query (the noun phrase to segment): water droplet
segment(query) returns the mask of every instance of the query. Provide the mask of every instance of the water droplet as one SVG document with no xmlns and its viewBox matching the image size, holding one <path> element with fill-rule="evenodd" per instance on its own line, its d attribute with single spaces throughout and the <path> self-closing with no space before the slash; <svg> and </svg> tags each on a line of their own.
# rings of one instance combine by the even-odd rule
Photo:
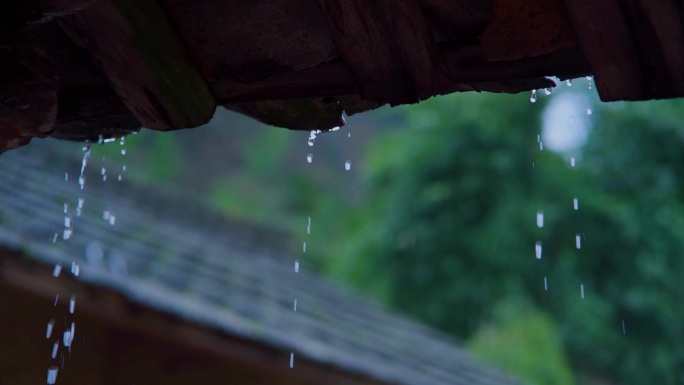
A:
<svg viewBox="0 0 684 385">
<path fill-rule="evenodd" d="M 541 241 L 537 241 L 535 245 L 535 253 L 536 259 L 541 259 L 542 257 L 542 243 Z"/>
<path fill-rule="evenodd" d="M 122 147 L 125 143 L 125 137 L 123 136 L 121 137 L 120 138 L 120 144 Z"/>
<path fill-rule="evenodd" d="M 83 147 L 84 155 L 82 159 L 82 161 L 79 179 L 79 185 L 81 190 L 83 190 L 85 183 L 85 178 L 84 174 L 91 151 L 91 147 L 89 143 L 87 145 Z"/>
<path fill-rule="evenodd" d="M 539 143 L 539 147 L 540 151 L 543 151 L 544 147 L 543 144 L 544 143 L 540 141 Z"/>
<path fill-rule="evenodd" d="M 576 197 L 574 197 L 573 200 L 573 207 L 575 211 L 577 211 L 579 206 L 578 202 L 578 198 Z"/>
<path fill-rule="evenodd" d="M 544 277 L 544 290 L 547 291 L 548 291 L 548 286 L 547 277 Z"/>
<path fill-rule="evenodd" d="M 623 335 L 627 334 L 626 333 L 626 327 L 624 319 L 622 321 L 621 319 L 622 327 Z"/>
<path fill-rule="evenodd" d="M 544 226 L 544 214 L 542 210 L 539 210 L 536 215 L 536 223 L 538 228 L 543 228 Z"/>
<path fill-rule="evenodd" d="M 71 346 L 72 338 L 71 331 L 69 330 L 65 330 L 63 334 L 63 343 L 64 347 L 69 347 Z"/>
<path fill-rule="evenodd" d="M 71 272 L 74 276 L 78 276 L 80 272 L 80 267 L 77 263 L 73 262 L 72 263 L 71 268 Z"/>
<path fill-rule="evenodd" d="M 53 244 L 56 243 L 58 237 L 58 233 L 56 232 L 52 235 L 51 241 Z"/>
<path fill-rule="evenodd" d="M 593 112 L 591 108 L 587 108 L 586 110 L 586 114 L 588 115 L 592 115 L 593 113 Z"/>
<path fill-rule="evenodd" d="M 585 297 L 584 289 L 584 285 L 582 283 L 580 286 L 581 296 L 581 298 L 584 299 Z"/>
<path fill-rule="evenodd" d="M 545 88 L 544 91 L 546 93 L 544 94 L 548 96 L 552 94 L 552 89 L 550 88 Z"/>
<path fill-rule="evenodd" d="M 77 211 L 77 216 L 81 216 L 84 205 L 85 199 L 83 198 L 78 198 Z"/>
<path fill-rule="evenodd" d="M 55 320 L 53 319 L 52 319 L 48 322 L 47 326 L 46 335 L 46 339 L 48 339 L 50 338 L 55 324 Z"/>
<path fill-rule="evenodd" d="M 56 264 L 54 267 L 53 272 L 53 276 L 55 277 L 59 277 L 60 274 L 62 269 L 62 265 L 60 264 Z"/>
<path fill-rule="evenodd" d="M 303 251 L 305 254 L 306 250 L 306 246 L 307 246 L 306 242 L 303 242 Z"/>
<path fill-rule="evenodd" d="M 122 176 L 120 173 L 117 178 L 120 183 L 122 180 Z"/>
<path fill-rule="evenodd" d="M 290 368 L 293 368 L 294 366 L 294 354 L 292 351 L 290 354 L 290 359 L 289 364 Z"/>
<path fill-rule="evenodd" d="M 311 218 L 309 215 L 308 217 L 307 230 L 307 234 L 310 234 L 311 228 Z"/>
<path fill-rule="evenodd" d="M 65 216 L 64 219 L 64 227 L 66 228 L 70 228 L 71 226 L 71 218 L 69 216 Z"/>
<path fill-rule="evenodd" d="M 69 176 L 68 172 L 65 172 L 64 180 L 67 181 L 69 180 Z"/>
<path fill-rule="evenodd" d="M 66 214 L 68 213 L 68 203 L 64 203 L 64 205 L 63 207 L 65 208 L 63 210 L 65 215 Z"/>
<path fill-rule="evenodd" d="M 52 359 L 55 359 L 58 351 L 59 345 L 59 341 L 56 341 L 53 346 L 53 348 L 51 356 Z"/>
<path fill-rule="evenodd" d="M 106 170 L 103 166 L 101 169 L 101 175 L 105 175 L 106 171 Z"/>
<path fill-rule="evenodd" d="M 312 154 L 308 154 L 306 158 L 308 163 L 311 164 L 313 159 L 313 155 Z"/>
<path fill-rule="evenodd" d="M 102 142 L 107 143 L 113 142 L 117 139 L 113 137 L 108 138 L 104 139 L 104 141 Z"/>
<path fill-rule="evenodd" d="M 125 172 L 126 172 L 127 168 L 127 166 L 125 165 L 122 166 L 122 171 Z"/>
<path fill-rule="evenodd" d="M 73 230 L 69 228 L 68 229 L 64 229 L 63 234 L 63 239 L 66 240 L 70 239 L 73 233 Z"/>
<path fill-rule="evenodd" d="M 537 142 L 540 143 L 541 141 L 541 135 L 539 134 L 537 134 Z"/>
<path fill-rule="evenodd" d="M 75 296 L 72 295 L 69 302 L 69 311 L 72 315 L 74 313 L 75 307 Z"/>
<path fill-rule="evenodd" d="M 121 155 L 126 155 L 126 149 L 124 148 L 122 149 L 121 150 Z"/>
<path fill-rule="evenodd" d="M 573 86 L 572 85 L 571 79 L 567 79 L 566 82 L 567 86 L 569 87 Z"/>
<path fill-rule="evenodd" d="M 108 210 L 104 210 L 103 213 L 103 219 L 106 221 L 108 221 L 111 215 L 110 211 Z"/>
<path fill-rule="evenodd" d="M 47 385 L 52 385 L 56 383 L 57 376 L 59 368 L 56 366 L 52 366 L 48 368 L 47 381 Z"/>
<path fill-rule="evenodd" d="M 321 130 L 312 130 L 310 133 L 308 141 L 308 145 L 311 146 L 313 146 L 316 138 L 321 132 Z"/>
<path fill-rule="evenodd" d="M 297 310 L 297 299 L 294 299 L 293 306 L 293 311 L 296 312 Z"/>
<path fill-rule="evenodd" d="M 581 236 L 580 234 L 576 234 L 575 240 L 576 242 L 576 249 L 581 249 Z"/>
<path fill-rule="evenodd" d="M 576 165 L 576 161 L 574 157 L 571 157 L 570 159 L 570 163 L 571 167 L 575 167 Z"/>
<path fill-rule="evenodd" d="M 109 224 L 113 226 L 114 224 L 115 226 L 116 219 L 115 215 L 111 214 L 110 213 L 109 220 Z"/>
<path fill-rule="evenodd" d="M 532 103 L 536 103 L 537 99 L 536 90 L 532 90 L 531 92 L 530 101 Z"/>
<path fill-rule="evenodd" d="M 52 305 L 56 307 L 58 302 L 59 297 L 58 293 L 55 298 L 54 305 Z"/>
<path fill-rule="evenodd" d="M 297 274 L 299 271 L 299 269 L 300 265 L 298 260 L 295 260 L 294 266 L 294 270 Z"/>
<path fill-rule="evenodd" d="M 347 160 L 345 163 L 345 170 L 348 171 L 351 169 L 351 161 Z"/>
</svg>

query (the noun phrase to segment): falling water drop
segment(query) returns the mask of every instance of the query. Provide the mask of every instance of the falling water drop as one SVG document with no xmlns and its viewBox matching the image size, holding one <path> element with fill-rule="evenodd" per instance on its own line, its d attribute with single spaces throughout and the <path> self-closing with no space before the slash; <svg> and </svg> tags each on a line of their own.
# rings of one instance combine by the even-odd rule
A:
<svg viewBox="0 0 684 385">
<path fill-rule="evenodd" d="M 62 265 L 60 264 L 56 264 L 54 267 L 53 272 L 53 276 L 55 277 L 59 277 L 60 274 L 62 269 Z"/>
<path fill-rule="evenodd" d="M 309 215 L 308 217 L 307 230 L 307 234 L 310 234 L 311 228 L 311 218 Z"/>
<path fill-rule="evenodd" d="M 65 172 L 64 180 L 67 181 L 69 180 L 69 176 L 68 172 Z"/>
<path fill-rule="evenodd" d="M 530 101 L 532 103 L 536 103 L 537 99 L 536 90 L 532 90 L 531 92 Z"/>
<path fill-rule="evenodd" d="M 77 263 L 73 262 L 72 261 L 71 271 L 72 275 L 77 276 L 79 276 L 80 272 L 80 267 Z"/>
<path fill-rule="evenodd" d="M 308 163 L 311 164 L 313 159 L 313 155 L 310 153 L 309 153 L 306 158 Z"/>
<path fill-rule="evenodd" d="M 55 359 L 58 351 L 59 345 L 59 341 L 56 341 L 53 346 L 53 348 L 51 356 L 52 359 Z"/>
<path fill-rule="evenodd" d="M 548 291 L 548 286 L 547 277 L 544 277 L 544 290 L 547 291 Z"/>
<path fill-rule="evenodd" d="M 84 174 L 91 151 L 91 146 L 88 142 L 88 144 L 82 148 L 84 152 L 84 157 L 83 155 L 82 161 L 79 179 L 79 185 L 81 190 L 83 190 L 85 183 L 85 178 Z"/>
<path fill-rule="evenodd" d="M 116 218 L 115 215 L 111 214 L 110 213 L 109 220 L 109 224 L 113 226 L 114 225 L 115 225 Z"/>
<path fill-rule="evenodd" d="M 55 298 L 54 305 L 56 308 L 58 301 L 59 297 L 58 293 Z"/>
<path fill-rule="evenodd" d="M 351 161 L 349 160 L 348 159 L 345 163 L 345 170 L 348 171 L 351 169 Z"/>
<path fill-rule="evenodd" d="M 307 245 L 306 242 L 303 242 L 303 253 L 307 252 L 306 251 L 306 249 Z"/>
<path fill-rule="evenodd" d="M 121 150 L 121 155 L 126 155 L 126 149 L 124 148 L 122 149 Z"/>
<path fill-rule="evenodd" d="M 585 297 L 584 289 L 584 285 L 582 283 L 580 286 L 581 296 L 581 298 L 584 299 Z"/>
<path fill-rule="evenodd" d="M 587 108 L 586 110 L 586 114 L 588 115 L 592 115 L 593 113 L 593 112 L 591 108 Z"/>
<path fill-rule="evenodd" d="M 538 260 L 542 258 L 542 243 L 541 241 L 537 241 L 535 245 L 535 255 Z"/>
<path fill-rule="evenodd" d="M 63 343 L 64 347 L 70 347 L 71 345 L 72 339 L 73 341 L 72 335 L 70 330 L 65 330 L 63 334 Z"/>
<path fill-rule="evenodd" d="M 571 79 L 567 79 L 566 81 L 566 85 L 569 87 L 573 86 L 572 85 L 572 83 Z"/>
<path fill-rule="evenodd" d="M 574 167 L 576 166 L 576 162 L 575 157 L 571 157 L 570 159 L 570 163 L 571 167 L 575 168 Z"/>
<path fill-rule="evenodd" d="M 57 376 L 59 368 L 56 366 L 52 366 L 48 368 L 47 381 L 47 385 L 52 385 L 56 383 Z"/>
<path fill-rule="evenodd" d="M 77 211 L 77 216 L 81 216 L 84 205 L 85 199 L 83 198 L 78 198 Z"/>
<path fill-rule="evenodd" d="M 622 321 L 621 319 L 622 327 L 623 335 L 626 334 L 626 328 L 624 318 Z"/>
<path fill-rule="evenodd" d="M 70 299 L 69 306 L 69 313 L 73 314 L 75 309 L 75 296 L 72 295 Z"/>
<path fill-rule="evenodd" d="M 46 339 L 48 339 L 50 338 L 55 324 L 55 320 L 53 319 L 52 319 L 48 322 L 47 326 L 46 335 Z"/>
<path fill-rule="evenodd" d="M 294 366 L 294 352 L 291 352 L 290 355 L 290 359 L 289 364 L 290 368 L 293 368 Z"/>
<path fill-rule="evenodd" d="M 293 311 L 296 312 L 297 310 L 297 299 L 294 299 L 293 307 Z"/>
<path fill-rule="evenodd" d="M 575 197 L 573 199 L 573 208 L 576 212 L 577 211 L 579 207 L 578 199 L 579 198 Z"/>
<path fill-rule="evenodd" d="M 543 151 L 544 147 L 543 142 L 540 141 L 539 143 L 539 147 L 540 151 Z"/>
<path fill-rule="evenodd" d="M 576 234 L 575 240 L 576 244 L 576 249 L 581 249 L 581 236 L 580 234 Z"/>
<path fill-rule="evenodd" d="M 544 212 L 541 210 L 539 210 L 536 215 L 536 224 L 538 228 L 543 228 L 544 226 Z"/>
<path fill-rule="evenodd" d="M 294 266 L 294 270 L 297 274 L 299 271 L 299 269 L 300 265 L 298 260 L 295 260 Z"/>
<path fill-rule="evenodd" d="M 548 96 L 552 94 L 552 89 L 550 88 L 545 88 L 544 91 L 546 93 L 544 94 Z"/>
</svg>

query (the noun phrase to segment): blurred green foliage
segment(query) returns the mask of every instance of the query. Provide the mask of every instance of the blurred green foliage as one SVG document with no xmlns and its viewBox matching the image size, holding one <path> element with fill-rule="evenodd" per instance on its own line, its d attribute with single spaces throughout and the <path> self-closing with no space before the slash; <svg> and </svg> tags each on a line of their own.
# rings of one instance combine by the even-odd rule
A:
<svg viewBox="0 0 684 385">
<path fill-rule="evenodd" d="M 319 137 L 313 149 L 305 145 L 307 134 L 255 126 L 250 122 L 222 114 L 196 134 L 144 134 L 129 138 L 138 171 L 163 182 L 177 176 L 227 215 L 287 230 L 309 243 L 303 266 L 319 270 L 343 283 L 369 293 L 385 304 L 465 340 L 472 350 L 533 384 L 613 383 L 628 384 L 684 384 L 684 281 L 680 277 L 684 272 L 684 130 L 681 101 L 594 104 L 589 142 L 575 154 L 579 167 L 570 168 L 567 156 L 539 149 L 540 117 L 548 98 L 531 105 L 527 95 L 514 96 L 470 93 L 434 98 L 415 106 L 383 110 L 360 123 L 352 123 L 353 136 L 345 138 L 347 131 Z M 544 228 L 535 226 L 536 211 L 544 211 Z M 535 259 L 535 242 L 542 241 L 543 259 Z M 341 166 L 346 158 L 354 160 L 351 172 L 345 172 Z M 312 216 L 312 235 L 305 235 L 307 217 Z M 581 235 L 582 249 L 575 249 L 575 234 Z M 573 210 L 573 197 L 579 198 L 579 211 Z M 308 152 L 314 155 L 312 165 L 305 161 Z M 580 297 L 580 284 L 585 288 L 585 298 Z"/>
</svg>

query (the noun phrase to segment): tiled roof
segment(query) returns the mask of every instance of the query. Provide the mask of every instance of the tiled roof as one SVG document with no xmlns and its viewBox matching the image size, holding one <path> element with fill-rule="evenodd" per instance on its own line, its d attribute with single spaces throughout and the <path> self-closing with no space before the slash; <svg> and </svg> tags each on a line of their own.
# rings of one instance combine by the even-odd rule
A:
<svg viewBox="0 0 684 385">
<path fill-rule="evenodd" d="M 426 326 L 393 313 L 312 273 L 303 265 L 298 274 L 293 271 L 294 256 L 271 251 L 264 245 L 271 239 L 247 238 L 247 231 L 190 200 L 146 190 L 112 178 L 107 182 L 101 182 L 99 170 L 87 169 L 88 180 L 83 191 L 78 188 L 78 175 L 71 173 L 69 182 L 64 181 L 64 171 L 49 166 L 50 160 L 34 152 L 28 157 L 23 149 L 0 155 L 0 244 L 5 248 L 21 250 L 45 264 L 62 263 L 67 270 L 73 260 L 80 265 L 79 279 L 118 291 L 132 301 L 229 334 L 258 341 L 311 360 L 392 383 L 411 385 L 483 385 L 518 384 L 516 380 L 474 359 L 451 338 Z M 67 241 L 62 240 L 65 201 L 75 234 Z M 117 217 L 113 226 L 103 219 L 105 209 Z M 77 198 L 85 198 L 82 216 L 76 216 Z M 298 299 L 297 312 L 293 311 L 293 300 Z M 51 239 L 56 232 L 59 237 L 54 245 Z"/>
</svg>

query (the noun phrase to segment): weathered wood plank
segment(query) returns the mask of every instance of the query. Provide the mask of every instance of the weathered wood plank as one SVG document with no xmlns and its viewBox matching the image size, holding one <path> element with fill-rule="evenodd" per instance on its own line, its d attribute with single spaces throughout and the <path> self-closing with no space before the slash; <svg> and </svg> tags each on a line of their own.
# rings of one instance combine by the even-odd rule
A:
<svg viewBox="0 0 684 385">
<path fill-rule="evenodd" d="M 638 53 L 629 26 L 625 20 L 618 0 L 605 0 L 601 1 L 587 0 L 566 0 L 566 5 L 574 25 L 578 37 L 585 54 L 591 65 L 598 91 L 603 101 L 626 100 L 639 100 L 644 99 L 648 92 L 643 71 L 641 67 Z"/>
<path fill-rule="evenodd" d="M 153 0 L 102 0 L 96 5 L 60 19 L 60 26 L 77 44 L 89 50 L 92 58 L 127 106 L 145 127 L 160 130 L 168 130 L 198 126 L 208 121 L 213 116 L 215 102 L 204 79 L 190 60 L 185 48 L 176 36 L 162 9 Z"/>
<path fill-rule="evenodd" d="M 649 89 L 651 95 L 644 95 L 656 98 L 676 97 L 684 95 L 684 20 L 682 16 L 682 10 L 676 1 L 670 0 L 653 1 L 647 0 L 628 0 L 621 3 L 628 24 L 641 62 L 641 67 L 645 80 L 645 88 Z"/>
<path fill-rule="evenodd" d="M 57 100 L 58 80 L 57 73 L 40 50 L 30 45 L 16 41 L 0 31 L 0 98 L 0 152 L 19 147 L 26 144 L 34 137 L 46 137 L 53 129 L 57 114 Z"/>
<path fill-rule="evenodd" d="M 494 0 L 494 17 L 482 36 L 483 52 L 490 61 L 510 60 L 547 54 L 562 48 L 576 47 L 578 43 L 572 24 L 562 0 Z"/>
<path fill-rule="evenodd" d="M 486 83 L 477 90 L 488 91 L 486 84 L 543 78 L 544 76 L 577 77 L 588 75 L 591 69 L 580 48 L 563 49 L 544 55 L 514 60 L 495 62 L 484 61 L 476 49 L 466 48 L 450 48 L 442 50 L 441 53 L 451 73 L 449 88 L 459 84 Z M 262 81 L 245 84 L 230 83 L 224 87 L 220 82 L 213 85 L 213 89 L 220 103 L 234 103 L 314 97 L 332 97 L 355 94 L 356 90 L 353 75 L 345 63 L 327 63 L 305 70 L 290 73 Z"/>
<path fill-rule="evenodd" d="M 462 39 L 471 39 L 475 36 L 479 36 L 483 32 L 490 21 L 493 13 L 493 7 L 492 0 L 416 0 L 429 19 L 447 33 L 451 38 Z"/>
<path fill-rule="evenodd" d="M 444 81 L 447 77 L 437 52 L 436 45 L 419 6 L 412 0 L 391 1 L 387 0 L 318 0 L 341 55 L 353 73 L 360 94 L 367 99 L 392 105 L 416 102 L 433 94 L 435 89 L 448 86 Z"/>
</svg>

